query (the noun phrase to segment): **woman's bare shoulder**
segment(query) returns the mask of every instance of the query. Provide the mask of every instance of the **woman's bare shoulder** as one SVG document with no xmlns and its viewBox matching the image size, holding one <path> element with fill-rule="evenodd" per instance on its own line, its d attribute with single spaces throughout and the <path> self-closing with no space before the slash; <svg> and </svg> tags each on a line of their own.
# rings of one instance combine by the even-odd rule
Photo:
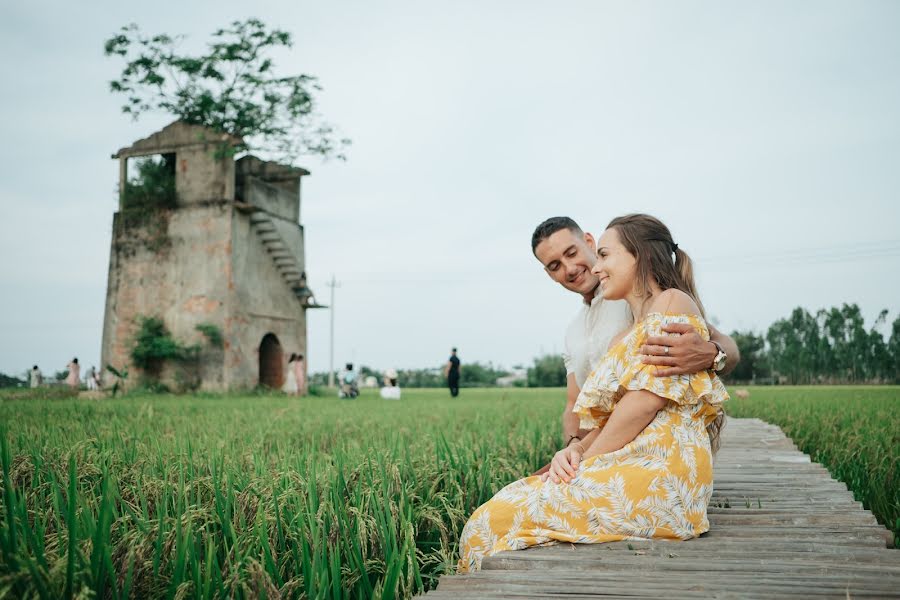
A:
<svg viewBox="0 0 900 600">
<path fill-rule="evenodd" d="M 688 314 L 700 316 L 701 312 L 697 304 L 690 295 L 680 290 L 674 288 L 670 288 L 661 292 L 654 300 L 650 308 L 650 312 L 657 312 L 667 314 Z"/>
</svg>

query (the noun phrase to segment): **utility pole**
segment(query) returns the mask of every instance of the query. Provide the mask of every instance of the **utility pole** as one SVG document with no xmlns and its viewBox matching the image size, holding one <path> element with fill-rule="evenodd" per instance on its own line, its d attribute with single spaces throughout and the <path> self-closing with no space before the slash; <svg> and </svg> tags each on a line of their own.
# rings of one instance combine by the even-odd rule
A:
<svg viewBox="0 0 900 600">
<path fill-rule="evenodd" d="M 333 274 L 331 281 L 326 284 L 330 289 L 330 301 L 329 305 L 330 315 L 330 358 L 328 384 L 329 387 L 334 387 L 334 325 L 335 303 L 335 288 L 340 287 L 340 284 L 336 280 Z"/>
</svg>

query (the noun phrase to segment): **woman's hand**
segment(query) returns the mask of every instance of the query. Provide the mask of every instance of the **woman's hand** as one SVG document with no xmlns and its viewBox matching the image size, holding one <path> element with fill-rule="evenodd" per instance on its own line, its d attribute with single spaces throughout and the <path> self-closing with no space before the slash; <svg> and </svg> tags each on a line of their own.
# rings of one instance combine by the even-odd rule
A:
<svg viewBox="0 0 900 600">
<path fill-rule="evenodd" d="M 551 461 L 549 471 L 541 475 L 542 481 L 546 482 L 548 479 L 556 483 L 564 482 L 569 483 L 575 476 L 583 454 L 583 451 L 580 443 L 576 442 L 561 450 L 556 453 Z"/>
</svg>

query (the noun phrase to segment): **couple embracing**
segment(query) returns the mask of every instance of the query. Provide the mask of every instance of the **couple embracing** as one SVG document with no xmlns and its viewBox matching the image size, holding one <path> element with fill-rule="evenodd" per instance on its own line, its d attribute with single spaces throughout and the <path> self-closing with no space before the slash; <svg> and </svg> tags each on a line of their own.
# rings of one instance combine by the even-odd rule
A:
<svg viewBox="0 0 900 600">
<path fill-rule="evenodd" d="M 634 214 L 613 219 L 597 240 L 568 217 L 553 217 L 538 226 L 532 238 L 532 251 L 552 279 L 583 298 L 583 306 L 566 333 L 567 405 L 563 415 L 564 446 L 542 470 L 507 486 L 475 511 L 464 528 L 460 543 L 459 572 L 478 571 L 483 558 L 498 552 L 560 542 L 591 543 L 644 539 L 691 539 L 709 530 L 706 510 L 712 491 L 712 458 L 724 420 L 722 405 L 728 396 L 717 374 L 733 369 L 739 359 L 736 344 L 707 324 L 694 281 L 691 261 L 662 222 L 648 215 Z"/>
</svg>

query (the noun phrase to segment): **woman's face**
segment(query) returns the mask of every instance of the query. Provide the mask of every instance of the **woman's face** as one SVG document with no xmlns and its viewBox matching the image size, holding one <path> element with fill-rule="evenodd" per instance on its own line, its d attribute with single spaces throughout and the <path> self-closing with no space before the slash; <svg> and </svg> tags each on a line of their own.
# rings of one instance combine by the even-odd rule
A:
<svg viewBox="0 0 900 600">
<path fill-rule="evenodd" d="M 632 290 L 634 286 L 637 262 L 635 256 L 629 253 L 621 242 L 620 237 L 616 229 L 608 229 L 599 237 L 597 245 L 597 253 L 598 259 L 591 272 L 599 278 L 603 299 L 614 300 L 624 299 Z"/>
</svg>

